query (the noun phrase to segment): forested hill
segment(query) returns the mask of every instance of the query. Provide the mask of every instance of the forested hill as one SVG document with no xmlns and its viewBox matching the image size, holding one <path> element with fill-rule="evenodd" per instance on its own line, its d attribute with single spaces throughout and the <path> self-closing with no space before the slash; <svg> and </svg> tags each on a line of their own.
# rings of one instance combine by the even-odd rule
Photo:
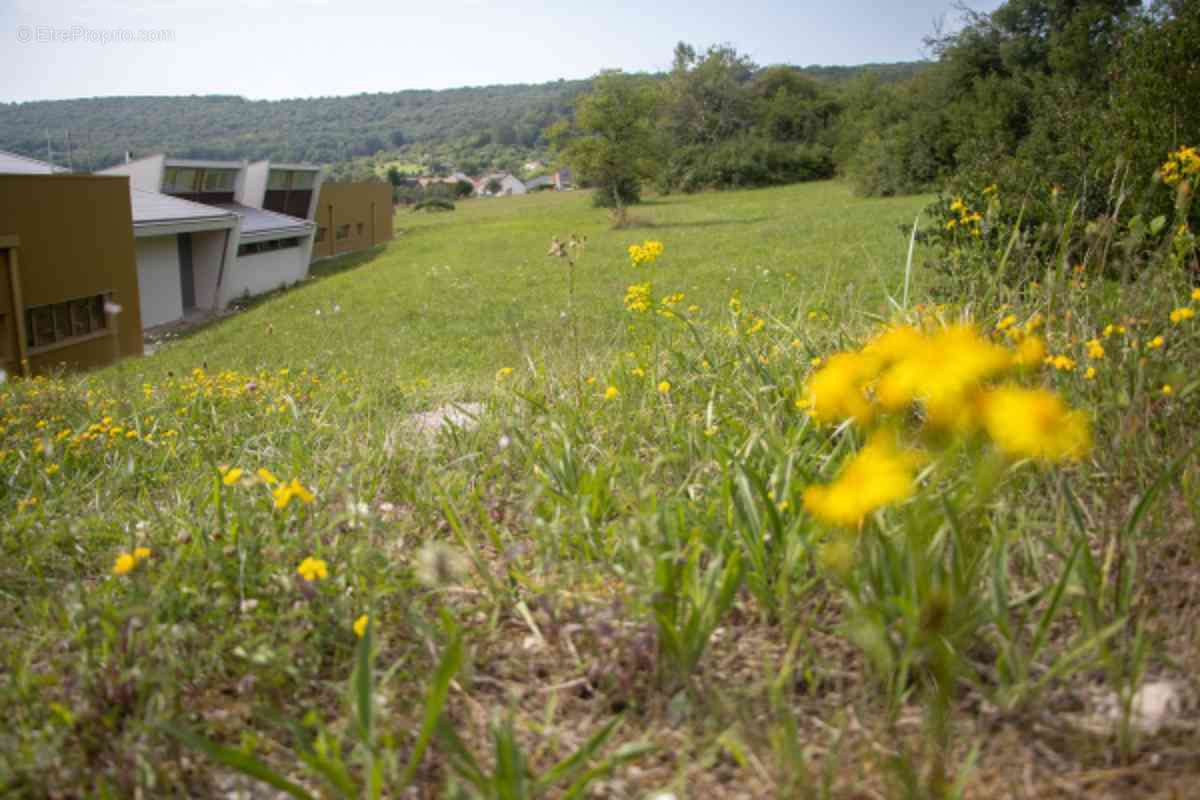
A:
<svg viewBox="0 0 1200 800">
<path fill-rule="evenodd" d="M 0 148 L 45 159 L 48 139 L 54 161 L 66 164 L 68 130 L 72 164 L 76 170 L 101 168 L 120 161 L 127 150 L 139 155 L 165 151 L 177 157 L 272 159 L 324 163 L 342 162 L 415 143 L 539 147 L 543 129 L 571 111 L 575 96 L 590 86 L 590 80 L 558 81 L 540 84 L 472 87 L 436 91 L 422 90 L 257 102 L 236 96 L 118 97 L 0 104 Z M 908 78 L 924 65 L 919 62 L 848 67 L 803 67 L 800 71 L 823 82 L 842 83 L 868 71 L 884 82 Z"/>
</svg>

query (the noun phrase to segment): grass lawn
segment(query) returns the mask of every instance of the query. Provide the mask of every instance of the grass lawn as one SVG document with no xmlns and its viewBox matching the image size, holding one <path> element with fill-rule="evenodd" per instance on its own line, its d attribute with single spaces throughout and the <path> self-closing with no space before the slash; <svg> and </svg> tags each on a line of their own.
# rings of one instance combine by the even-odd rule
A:
<svg viewBox="0 0 1200 800">
<path fill-rule="evenodd" d="M 23 797 L 906 797 L 1187 796 L 1200 779 L 1194 712 L 1147 729 L 1139 687 L 1159 680 L 1183 710 L 1200 651 L 1195 612 L 1200 475 L 1190 461 L 1200 388 L 1188 280 L 1164 268 L 1128 290 L 1052 265 L 1030 283 L 946 297 L 918 267 L 903 303 L 908 227 L 930 198 L 859 199 L 835 181 L 766 190 L 656 198 L 635 210 L 636 226 L 614 231 L 584 192 L 462 202 L 454 213 L 397 215 L 396 239 L 388 247 L 315 265 L 313 279 L 164 345 L 157 353 L 95 372 L 0 385 L 0 759 L 0 795 Z M 421 424 L 418 413 L 469 400 L 474 420 L 440 428 Z M 654 264 L 632 266 L 627 248 L 650 239 L 664 244 Z M 548 256 L 552 237 L 583 239 L 570 258 Z"/>
<path fill-rule="evenodd" d="M 628 284 L 649 279 L 709 311 L 722 308 L 736 290 L 748 305 L 765 305 L 784 317 L 800 306 L 839 315 L 886 314 L 885 297 L 901 294 L 907 239 L 899 226 L 910 226 L 927 198 L 857 199 L 843 183 L 817 183 L 769 190 L 656 198 L 634 212 L 644 226 L 610 231 L 605 212 L 593 209 L 586 191 L 463 201 L 452 214 L 398 213 L 396 241 L 369 257 L 351 257 L 314 266 L 319 279 L 198 334 L 150 359 L 128 363 L 121 369 L 153 383 L 168 371 L 188 370 L 205 360 L 210 369 L 306 368 L 321 373 L 357 367 L 369 380 L 405 384 L 426 380 L 455 397 L 471 397 L 490 388 L 495 370 L 527 359 L 554 359 L 566 330 L 567 283 L 564 263 L 546 256 L 552 237 L 587 236 L 586 251 L 579 264 L 577 294 L 583 349 L 599 362 L 622 343 L 622 298 Z M 631 268 L 626 247 L 646 239 L 663 240 L 668 254 L 651 268 Z"/>
</svg>

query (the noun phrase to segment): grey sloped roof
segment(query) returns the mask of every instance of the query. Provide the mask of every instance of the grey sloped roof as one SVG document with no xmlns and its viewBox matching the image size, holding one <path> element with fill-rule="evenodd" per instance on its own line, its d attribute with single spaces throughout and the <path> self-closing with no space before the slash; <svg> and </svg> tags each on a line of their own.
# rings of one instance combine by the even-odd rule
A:
<svg viewBox="0 0 1200 800">
<path fill-rule="evenodd" d="M 6 151 L 0 149 L 0 174 L 49 174 L 66 173 L 70 170 L 48 163 Z"/>
<path fill-rule="evenodd" d="M 309 221 L 275 212 L 247 206 L 237 203 L 221 203 L 211 206 L 237 214 L 241 219 L 241 232 L 243 237 L 269 233 L 292 234 L 308 232 L 314 225 Z"/>
<path fill-rule="evenodd" d="M 217 207 L 189 201 L 162 193 L 131 189 L 131 208 L 134 225 L 162 224 L 171 222 L 211 220 L 227 224 L 233 219 L 233 215 L 229 212 Z"/>
</svg>

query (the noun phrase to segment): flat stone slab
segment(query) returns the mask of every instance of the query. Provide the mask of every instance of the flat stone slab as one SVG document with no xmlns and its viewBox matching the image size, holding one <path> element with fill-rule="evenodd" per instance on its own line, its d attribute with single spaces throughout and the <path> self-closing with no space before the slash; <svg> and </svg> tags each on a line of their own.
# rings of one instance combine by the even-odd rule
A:
<svg viewBox="0 0 1200 800">
<path fill-rule="evenodd" d="M 449 403 L 429 411 L 412 414 L 409 419 L 415 428 L 423 434 L 433 435 L 446 428 L 453 427 L 463 431 L 473 431 L 479 427 L 479 418 L 483 415 L 484 407 L 482 403 L 470 402 L 466 403 Z"/>
</svg>

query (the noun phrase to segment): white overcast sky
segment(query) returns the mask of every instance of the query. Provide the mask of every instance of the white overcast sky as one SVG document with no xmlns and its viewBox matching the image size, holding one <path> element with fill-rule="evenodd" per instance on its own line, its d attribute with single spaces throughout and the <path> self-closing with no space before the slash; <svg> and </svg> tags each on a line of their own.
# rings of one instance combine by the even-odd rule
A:
<svg viewBox="0 0 1200 800">
<path fill-rule="evenodd" d="M 953 0 L 656 0 L 649 2 L 554 0 L 494 3 L 481 0 L 115 0 L 0 0 L 0 52 L 5 54 L 0 84 L 1 102 L 120 95 L 230 94 L 269 99 L 584 78 L 608 67 L 639 71 L 667 69 L 677 40 L 701 46 L 727 41 L 760 63 L 841 64 L 913 60 L 923 57 L 922 40 L 941 22 L 954 26 Z M 167 41 L 115 41 L 156 31 L 167 31 Z M 968 0 L 979 11 L 992 11 L 1001 0 Z"/>
</svg>

